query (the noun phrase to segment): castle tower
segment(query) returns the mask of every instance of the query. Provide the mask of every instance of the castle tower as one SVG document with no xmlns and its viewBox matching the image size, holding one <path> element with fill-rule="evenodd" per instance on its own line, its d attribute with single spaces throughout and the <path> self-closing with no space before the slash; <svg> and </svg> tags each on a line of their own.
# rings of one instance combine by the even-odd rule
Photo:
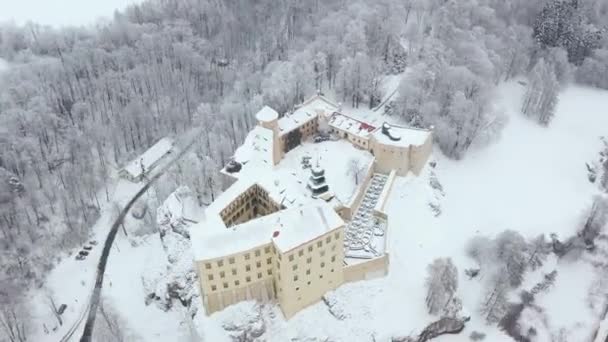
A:
<svg viewBox="0 0 608 342">
<path fill-rule="evenodd" d="M 325 177 L 324 170 L 318 166 L 311 168 L 311 175 L 308 182 L 307 186 L 311 191 L 313 196 L 317 196 L 321 195 L 325 193 L 329 190 Z"/>
<path fill-rule="evenodd" d="M 281 154 L 282 148 L 279 137 L 279 127 L 278 122 L 279 114 L 275 110 L 268 106 L 264 106 L 260 111 L 256 113 L 256 120 L 258 121 L 258 125 L 262 127 L 273 131 L 273 165 L 277 165 L 281 159 Z"/>
</svg>

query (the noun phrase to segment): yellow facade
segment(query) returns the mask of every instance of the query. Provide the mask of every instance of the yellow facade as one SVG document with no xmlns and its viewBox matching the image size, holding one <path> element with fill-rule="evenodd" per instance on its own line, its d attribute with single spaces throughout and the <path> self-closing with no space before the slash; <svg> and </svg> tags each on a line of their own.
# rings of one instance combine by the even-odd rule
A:
<svg viewBox="0 0 608 342">
<path fill-rule="evenodd" d="M 344 226 L 342 225 L 289 250 L 281 250 L 272 239 L 248 250 L 207 260 L 196 260 L 196 267 L 200 282 L 201 295 L 206 312 L 210 314 L 238 302 L 246 300 L 277 301 L 287 319 L 300 310 L 319 301 L 326 292 L 334 289 L 346 282 L 363 280 L 383 276 L 388 272 L 389 258 L 388 251 L 380 257 L 345 266 L 344 245 Z M 432 151 L 432 136 L 431 131 L 422 145 L 401 145 L 378 141 L 371 132 L 368 136 L 357 135 L 332 126 L 331 131 L 362 149 L 370 151 L 375 160 L 366 171 L 358 190 L 349 203 L 333 209 L 345 220 L 350 219 L 374 173 L 390 174 L 389 181 L 380 201 L 374 211 L 375 216 L 388 220 L 384 207 L 395 176 L 404 176 L 410 171 L 418 175 L 426 163 Z M 219 211 L 219 216 L 227 228 L 285 209 L 281 204 L 275 202 L 263 188 L 254 184 Z M 273 131 L 273 165 L 277 165 L 284 156 L 287 132 L 282 132 L 275 117 L 267 117 L 258 124 Z M 317 133 L 319 128 L 319 117 L 315 117 L 294 128 L 299 130 L 303 140 Z"/>
<path fill-rule="evenodd" d="M 318 301 L 328 291 L 334 289 L 343 283 L 343 228 L 342 226 L 288 251 L 281 251 L 271 242 L 243 252 L 208 260 L 198 260 L 196 264 L 204 306 L 208 314 L 221 310 L 228 306 L 244 300 L 268 301 L 277 299 L 286 318 L 290 318 L 301 309 Z"/>
</svg>

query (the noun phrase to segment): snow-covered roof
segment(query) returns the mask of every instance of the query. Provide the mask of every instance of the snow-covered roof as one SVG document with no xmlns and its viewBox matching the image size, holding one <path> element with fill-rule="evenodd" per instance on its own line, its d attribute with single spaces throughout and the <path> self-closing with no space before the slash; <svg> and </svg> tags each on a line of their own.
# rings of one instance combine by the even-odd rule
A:
<svg viewBox="0 0 608 342">
<path fill-rule="evenodd" d="M 358 136 L 362 138 L 366 138 L 377 128 L 367 123 L 343 114 L 336 112 L 330 117 L 329 122 L 329 126 L 338 129 L 342 130 L 354 135 Z"/>
<path fill-rule="evenodd" d="M 383 144 L 401 147 L 414 146 L 420 146 L 424 144 L 431 134 L 430 130 L 395 125 L 389 124 L 385 122 L 381 127 L 376 129 L 373 133 L 374 138 L 379 142 Z M 383 133 L 383 127 L 388 128 L 388 134 Z"/>
<path fill-rule="evenodd" d="M 142 173 L 142 164 L 144 170 L 149 171 L 152 166 L 168 153 L 170 152 L 173 147 L 174 139 L 166 137 L 161 139 L 151 147 L 148 150 L 125 166 L 123 170 L 129 174 L 134 177 L 139 177 Z"/>
<path fill-rule="evenodd" d="M 286 134 L 312 120 L 321 114 L 328 115 L 338 109 L 337 106 L 323 96 L 317 95 L 305 102 L 296 110 L 291 114 L 287 114 L 278 120 L 280 135 Z"/>
<path fill-rule="evenodd" d="M 228 228 L 220 226 L 211 226 L 204 224 L 193 227 L 192 231 L 193 237 L 192 241 L 196 260 L 207 260 L 242 252 L 262 246 L 272 241 L 281 252 L 285 252 L 338 228 L 343 225 L 343 221 L 330 205 L 321 202 L 301 207 L 287 209 Z"/>
<path fill-rule="evenodd" d="M 272 108 L 268 106 L 264 106 L 261 110 L 257 112 L 256 116 L 256 120 L 266 122 L 272 121 L 278 119 L 279 114 L 273 109 Z"/>
<path fill-rule="evenodd" d="M 258 164 L 268 166 L 273 166 L 273 131 L 269 129 L 259 126 L 255 126 L 247 135 L 244 143 L 235 151 L 234 158 L 237 161 L 245 165 L 248 163 Z"/>
</svg>

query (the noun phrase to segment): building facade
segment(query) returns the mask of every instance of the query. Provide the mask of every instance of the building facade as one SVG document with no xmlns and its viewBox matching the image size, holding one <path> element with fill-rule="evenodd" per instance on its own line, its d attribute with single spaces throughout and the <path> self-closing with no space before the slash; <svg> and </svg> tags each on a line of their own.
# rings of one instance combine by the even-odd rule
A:
<svg viewBox="0 0 608 342">
<path fill-rule="evenodd" d="M 345 282 L 369 279 L 387 275 L 389 263 L 387 240 L 388 216 L 384 209 L 394 178 L 411 172 L 418 175 L 432 154 L 432 134 L 430 130 L 417 129 L 384 123 L 380 128 L 338 112 L 338 106 L 318 94 L 289 114 L 282 117 L 267 105 L 255 115 L 259 123 L 248 135 L 244 144 L 248 146 L 247 151 L 235 155 L 234 160 L 250 173 L 260 175 L 271 173 L 289 151 L 300 145 L 302 141 L 318 133 L 322 125 L 324 131 L 346 140 L 359 149 L 369 151 L 374 158 L 361 183 L 348 203 L 335 202 L 332 196 L 317 196 L 315 190 L 321 194 L 328 191 L 324 176 L 319 169 L 311 168 L 311 178 L 300 185 L 309 190 L 305 204 L 290 197 L 285 185 L 278 182 L 263 185 L 247 180 L 251 175 L 245 173 L 227 174 L 231 185 L 206 209 L 206 219 L 191 232 L 203 304 L 208 315 L 243 300 L 277 301 L 287 319 L 300 310 L 319 301 L 326 292 L 335 289 Z M 373 239 L 380 251 L 368 247 Z"/>
</svg>

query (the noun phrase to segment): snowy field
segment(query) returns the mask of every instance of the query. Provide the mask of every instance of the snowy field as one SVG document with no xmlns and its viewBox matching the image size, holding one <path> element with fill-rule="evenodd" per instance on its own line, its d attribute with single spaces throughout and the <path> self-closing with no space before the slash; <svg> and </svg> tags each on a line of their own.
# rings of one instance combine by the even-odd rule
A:
<svg viewBox="0 0 608 342">
<path fill-rule="evenodd" d="M 480 282 L 464 277 L 463 270 L 475 265 L 465 254 L 464 245 L 474 235 L 492 236 L 506 229 L 516 230 L 528 237 L 555 232 L 562 238 L 571 234 L 597 188 L 588 182 L 585 163 L 595 159 L 600 147 L 599 135 L 608 135 L 608 92 L 574 87 L 566 89 L 561 95 L 555 119 L 549 128 L 543 128 L 521 116 L 518 109 L 523 87 L 514 82 L 502 86 L 497 96 L 497 105 L 504 109 L 509 121 L 501 136 L 489 147 L 471 151 L 463 161 L 450 161 L 435 150 L 436 168 L 427 167 L 420 177 L 397 178 L 388 203 L 390 270 L 386 278 L 347 284 L 327 295 L 333 306 L 332 311 L 342 313 L 342 320 L 332 316 L 324 303 L 318 303 L 300 312 L 287 322 L 283 319 L 278 307 L 268 304 L 261 308 L 250 302 L 240 303 L 208 317 L 203 315 L 201 303 L 195 322 L 201 341 L 232 341 L 223 326 L 227 324 L 241 324 L 262 319 L 265 325 L 264 340 L 281 342 L 314 337 L 319 341 L 389 341 L 392 336 L 415 334 L 436 318 L 427 314 L 424 303 L 426 266 L 437 257 L 451 257 L 458 268 L 460 277 L 458 295 L 463 300 L 464 312 L 473 316 L 461 335 L 440 337 L 436 341 L 467 342 L 472 331 L 487 333 L 485 341 L 498 342 L 511 340 L 495 327 L 487 327 L 477 313 L 482 291 Z M 157 234 L 139 238 L 125 237 L 120 233 L 110 257 L 103 295 L 130 327 L 129 340 L 154 341 L 193 341 L 187 337 L 190 327 L 178 305 L 166 313 L 153 304 L 145 306 L 141 275 L 155 267 L 164 268 L 167 260 Z M 527 276 L 523 287 L 536 283 L 541 273 L 558 267 L 560 272 L 555 288 L 537 300 L 549 313 L 547 322 L 541 322 L 548 330 L 539 332 L 539 341 L 550 341 L 550 335 L 563 328 L 573 331 L 566 341 L 581 341 L 597 322 L 596 316 L 584 302 L 592 279 L 592 271 L 586 263 L 549 260 L 542 269 Z M 67 256 L 49 276 L 49 287 L 58 302 L 68 304 L 64 326 L 49 335 L 42 332 L 42 324 L 52 327 L 53 322 L 42 290 L 33 294 L 33 311 L 39 332 L 36 341 L 58 341 L 72 323 L 77 320 L 90 293 L 96 260 L 100 250 L 98 245 L 87 260 L 79 261 Z M 348 162 L 348 153 L 325 156 L 325 147 L 354 148 L 344 141 L 321 144 L 307 143 L 290 153 L 280 166 L 300 170 L 300 159 L 303 153 L 318 155 L 321 165 L 328 168 L 327 162 L 344 169 Z M 340 193 L 352 191 L 352 178 L 333 172 L 327 175 L 328 183 Z M 120 181 L 114 196 L 120 201 L 136 191 L 139 186 Z M 429 187 L 432 172 L 443 185 L 444 194 Z M 109 225 L 101 219 L 94 229 L 96 236 L 102 236 Z M 436 218 L 428 203 L 441 207 L 442 214 Z M 140 223 L 129 220 L 126 228 L 130 230 Z"/>
</svg>

